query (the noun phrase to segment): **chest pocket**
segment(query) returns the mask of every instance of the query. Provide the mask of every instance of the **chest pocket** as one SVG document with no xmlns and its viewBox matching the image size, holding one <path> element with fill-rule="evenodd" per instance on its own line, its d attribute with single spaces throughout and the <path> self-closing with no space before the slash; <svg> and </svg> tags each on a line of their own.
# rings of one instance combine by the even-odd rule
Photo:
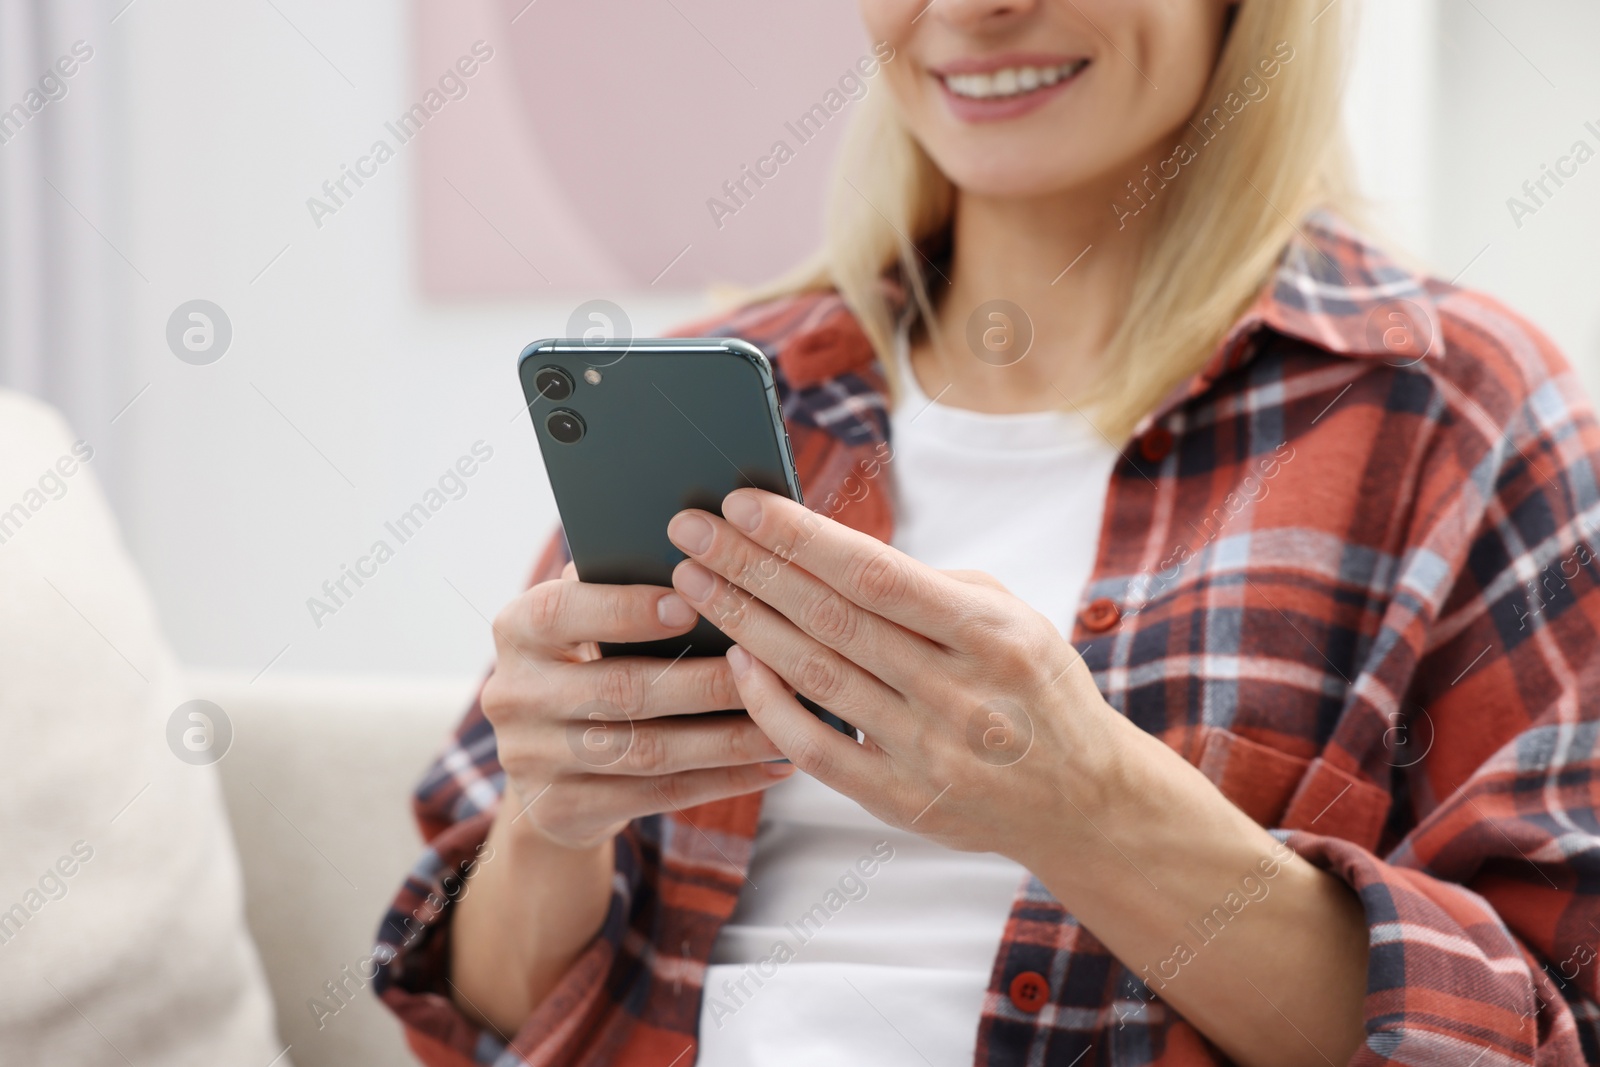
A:
<svg viewBox="0 0 1600 1067">
<path fill-rule="evenodd" d="M 1270 829 L 1299 829 L 1340 838 L 1376 852 L 1393 798 L 1387 790 L 1322 758 L 1297 757 L 1221 728 L 1206 726 L 1194 751 L 1193 762 L 1228 799 L 1261 825 Z"/>
</svg>

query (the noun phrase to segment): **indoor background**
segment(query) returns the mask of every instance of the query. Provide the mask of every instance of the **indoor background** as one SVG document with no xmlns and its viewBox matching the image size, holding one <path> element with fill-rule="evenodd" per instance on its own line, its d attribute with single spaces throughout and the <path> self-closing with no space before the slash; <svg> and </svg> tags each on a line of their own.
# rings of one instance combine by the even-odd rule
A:
<svg viewBox="0 0 1600 1067">
<path fill-rule="evenodd" d="M 791 128 L 870 47 L 845 0 L 769 7 L 725 0 L 344 0 L 0 0 L 0 109 L 22 102 L 27 119 L 0 120 L 0 384 L 55 404 L 85 442 L 173 646 L 203 695 L 270 693 L 298 732 L 267 743 L 260 716 L 240 715 L 237 756 L 223 762 L 252 916 L 294 1062 L 395 1062 L 397 1039 L 377 1008 L 316 1027 L 306 1005 L 325 975 L 359 955 L 405 866 L 403 792 L 492 658 L 488 620 L 519 588 L 556 515 L 513 369 L 530 340 L 566 333 L 596 299 L 621 307 L 636 337 L 663 331 L 705 310 L 710 282 L 756 283 L 807 251 L 817 239 L 822 186 L 851 103 L 803 140 Z M 1377 0 L 1365 8 L 1347 100 L 1349 133 L 1375 227 L 1439 276 L 1493 293 L 1541 325 L 1600 392 L 1600 159 L 1583 162 L 1535 205 L 1526 192 L 1582 140 L 1600 152 L 1600 7 L 1578 0 Z M 386 697 L 436 706 L 370 791 L 356 770 L 319 799 L 285 776 L 323 744 L 353 750 L 394 741 Z M 492 452 L 402 544 L 387 529 L 474 448 Z M 797 150 L 776 175 L 738 203 L 723 190 L 781 138 Z M 381 539 L 395 555 L 336 604 L 323 589 Z M 276 906 L 318 929 L 308 946 L 288 947 Z M 373 836 L 353 813 L 364 800 L 392 808 L 392 824 Z M 75 58 L 35 112 L 24 102 L 63 55 Z M 211 333 L 182 342 L 199 308 Z M 1348 2 L 1333 0 L 1323 17 L 1345 17 Z M 360 724 L 329 719 L 363 707 Z"/>
<path fill-rule="evenodd" d="M 180 656 L 191 665 L 235 671 L 472 675 L 490 655 L 484 620 L 513 594 L 555 513 L 513 370 L 528 341 L 564 332 L 575 307 L 601 297 L 625 308 L 636 336 L 667 329 L 705 308 L 703 281 L 755 282 L 812 247 L 837 119 L 718 229 L 705 203 L 812 105 L 868 46 L 843 0 L 770 13 L 719 0 L 440 3 L 156 0 L 6 0 L 12 26 L 0 26 L 4 102 L 13 101 L 76 39 L 95 54 L 17 138 L 1 146 L 0 383 L 38 394 L 65 410 L 88 442 Z M 1533 214 L 1514 220 L 1506 202 L 1584 138 L 1600 149 L 1599 69 L 1600 8 L 1574 0 L 1388 0 L 1367 6 L 1348 101 L 1350 135 L 1376 224 L 1437 274 L 1499 295 L 1549 332 L 1594 388 L 1600 388 L 1600 163 L 1583 169 Z M 358 595 L 317 627 L 306 604 L 480 438 L 495 457 Z M 165 332 L 174 310 L 196 298 L 221 306 L 233 328 L 227 353 L 205 367 L 174 359 Z M 387 129 L 480 40 L 495 54 L 408 144 Z M 306 206 L 383 137 L 397 149 L 331 216 Z M 516 177 L 501 174 L 541 148 L 566 164 L 535 192 L 544 212 L 518 215 Z M 521 125 L 516 143 L 473 144 L 451 129 Z M 460 242 L 424 241 L 425 225 L 465 232 Z M 573 57 L 549 70 L 543 52 Z"/>
</svg>

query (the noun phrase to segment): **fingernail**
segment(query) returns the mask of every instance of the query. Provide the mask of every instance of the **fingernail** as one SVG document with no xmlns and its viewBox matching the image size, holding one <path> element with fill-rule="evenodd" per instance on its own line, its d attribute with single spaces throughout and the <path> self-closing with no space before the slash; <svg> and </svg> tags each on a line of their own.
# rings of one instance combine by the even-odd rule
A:
<svg viewBox="0 0 1600 1067">
<path fill-rule="evenodd" d="M 783 760 L 763 763 L 762 767 L 767 774 L 774 777 L 784 777 L 794 772 L 794 765 L 784 758 Z"/>
<path fill-rule="evenodd" d="M 695 620 L 697 614 L 689 604 L 675 593 L 668 593 L 659 599 L 657 605 L 658 619 L 663 625 L 674 628 L 686 627 Z"/>
<path fill-rule="evenodd" d="M 678 513 L 669 523 L 668 534 L 673 543 L 687 552 L 697 554 L 705 552 L 711 545 L 714 533 L 712 526 L 704 517 L 690 513 Z"/>
<path fill-rule="evenodd" d="M 737 645 L 733 645 L 726 653 L 726 657 L 733 672 L 736 677 L 742 677 L 749 669 L 753 661 L 749 653 Z"/>
<path fill-rule="evenodd" d="M 705 601 L 711 596 L 715 588 L 715 580 L 711 572 L 698 564 L 690 562 L 682 564 L 674 571 L 674 581 L 679 590 L 691 601 Z"/>
<path fill-rule="evenodd" d="M 734 493 L 726 497 L 722 506 L 723 515 L 731 523 L 747 532 L 752 532 L 760 525 L 762 513 L 761 505 L 751 496 L 747 494 Z"/>
</svg>

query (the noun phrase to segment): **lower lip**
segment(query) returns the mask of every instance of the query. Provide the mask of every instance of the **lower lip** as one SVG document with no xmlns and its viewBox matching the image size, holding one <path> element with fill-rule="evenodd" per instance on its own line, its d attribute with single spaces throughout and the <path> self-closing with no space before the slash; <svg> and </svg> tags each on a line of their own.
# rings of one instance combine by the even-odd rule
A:
<svg viewBox="0 0 1600 1067">
<path fill-rule="evenodd" d="M 1003 98 L 977 99 L 961 96 L 951 91 L 942 78 L 933 76 L 953 114 L 962 121 L 975 123 L 1008 120 L 1031 112 L 1051 101 L 1071 85 L 1089 68 L 1085 65 L 1074 73 L 1050 86 Z"/>
</svg>

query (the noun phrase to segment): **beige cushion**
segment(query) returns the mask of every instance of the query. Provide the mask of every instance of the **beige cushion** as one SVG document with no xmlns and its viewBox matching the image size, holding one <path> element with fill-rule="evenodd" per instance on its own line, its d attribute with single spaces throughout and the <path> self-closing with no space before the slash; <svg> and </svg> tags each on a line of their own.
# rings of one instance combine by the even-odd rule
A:
<svg viewBox="0 0 1600 1067">
<path fill-rule="evenodd" d="M 183 763 L 168 746 L 168 720 L 187 698 L 142 581 L 125 550 L 94 476 L 93 439 L 82 445 L 51 409 L 17 394 L 0 391 L 0 825 L 0 990 L 0 1061 L 7 1063 L 286 1067 L 257 956 L 244 925 L 240 876 L 215 766 Z"/>
<path fill-rule="evenodd" d="M 449 679 L 295 676 L 275 666 L 263 676 L 214 674 L 194 677 L 197 692 L 228 711 L 236 733 L 234 748 L 219 765 L 245 877 L 248 919 L 260 949 L 278 1008 L 279 1031 L 300 1067 L 413 1064 L 397 1020 L 375 997 L 368 977 L 378 925 L 405 875 L 424 850 L 412 817 L 410 794 L 476 691 L 478 678 Z"/>
</svg>

